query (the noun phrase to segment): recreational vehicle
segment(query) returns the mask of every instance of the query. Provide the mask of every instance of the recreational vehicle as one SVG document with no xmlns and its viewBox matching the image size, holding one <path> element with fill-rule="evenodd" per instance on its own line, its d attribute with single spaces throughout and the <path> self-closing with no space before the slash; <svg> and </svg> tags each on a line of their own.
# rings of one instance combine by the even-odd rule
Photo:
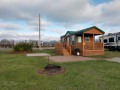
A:
<svg viewBox="0 0 120 90">
<path fill-rule="evenodd" d="M 116 50 L 120 51 L 120 32 L 116 32 L 118 33 L 109 33 L 108 35 L 104 35 L 104 47 L 110 50 L 111 51 L 118 51 Z M 102 37 L 100 37 L 100 41 L 102 42 Z"/>
</svg>

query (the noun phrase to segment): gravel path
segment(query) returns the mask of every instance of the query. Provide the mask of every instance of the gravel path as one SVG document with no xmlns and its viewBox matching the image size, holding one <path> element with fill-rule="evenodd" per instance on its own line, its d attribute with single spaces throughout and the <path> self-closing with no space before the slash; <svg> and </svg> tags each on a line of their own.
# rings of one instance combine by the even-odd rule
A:
<svg viewBox="0 0 120 90">
<path fill-rule="evenodd" d="M 112 61 L 120 63 L 120 57 L 114 57 L 116 58 L 107 59 L 108 61 Z"/>
<path fill-rule="evenodd" d="M 76 56 L 72 55 L 70 56 L 52 56 L 48 57 L 51 58 L 49 59 L 55 62 L 71 62 L 82 61 L 95 60 L 94 58 L 85 57 L 81 56 Z"/>
</svg>

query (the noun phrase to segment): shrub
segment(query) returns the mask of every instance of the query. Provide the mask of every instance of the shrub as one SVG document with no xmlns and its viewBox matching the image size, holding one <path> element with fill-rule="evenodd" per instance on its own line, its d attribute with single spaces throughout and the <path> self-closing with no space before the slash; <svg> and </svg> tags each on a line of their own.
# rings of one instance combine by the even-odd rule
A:
<svg viewBox="0 0 120 90">
<path fill-rule="evenodd" d="M 16 44 L 13 49 L 15 50 L 13 51 L 21 51 L 19 52 L 28 51 L 32 51 L 32 45 L 28 43 L 23 42 L 19 42 L 21 43 Z"/>
</svg>

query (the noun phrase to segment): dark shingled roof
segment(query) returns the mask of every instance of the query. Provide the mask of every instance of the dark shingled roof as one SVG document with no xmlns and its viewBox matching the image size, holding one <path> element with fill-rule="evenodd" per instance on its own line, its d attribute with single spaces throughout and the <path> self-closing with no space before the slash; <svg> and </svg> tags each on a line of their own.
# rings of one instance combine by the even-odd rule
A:
<svg viewBox="0 0 120 90">
<path fill-rule="evenodd" d="M 93 26 L 91 27 L 77 31 L 76 32 L 75 34 L 81 34 L 93 28 L 97 29 L 98 30 L 103 33 L 106 33 L 104 31 L 95 26 Z"/>
<path fill-rule="evenodd" d="M 77 31 L 67 31 L 67 33 L 72 34 L 73 34 Z"/>
<path fill-rule="evenodd" d="M 84 29 L 76 31 L 67 31 L 67 33 L 65 35 L 68 33 L 72 35 L 75 35 L 82 34 L 87 31 L 93 28 L 97 29 L 98 30 L 103 33 L 106 33 L 104 31 L 95 26 L 94 26 Z"/>
</svg>

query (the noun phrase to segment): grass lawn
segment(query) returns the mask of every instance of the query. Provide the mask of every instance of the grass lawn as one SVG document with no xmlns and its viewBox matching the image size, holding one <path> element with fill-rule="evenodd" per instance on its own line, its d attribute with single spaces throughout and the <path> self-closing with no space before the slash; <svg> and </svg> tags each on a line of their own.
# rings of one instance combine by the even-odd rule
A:
<svg viewBox="0 0 120 90">
<path fill-rule="evenodd" d="M 82 61 L 78 62 L 62 63 L 55 63 L 65 68 L 65 72 L 62 74 L 53 76 L 39 75 L 37 72 L 37 70 L 44 67 L 47 63 L 47 58 L 41 57 L 26 57 L 25 55 L 21 54 L 12 54 L 8 53 L 11 51 L 1 51 L 0 54 L 0 90 L 120 90 L 120 64 L 115 62 L 111 62 L 103 60 L 93 61 Z M 56 55 L 54 52 L 54 50 L 45 50 L 41 52 L 48 52 L 49 54 Z M 33 51 L 36 52 L 40 52 L 38 51 Z"/>
<path fill-rule="evenodd" d="M 91 57 L 102 59 L 110 58 L 119 57 L 120 57 L 120 51 L 105 51 L 105 54 L 104 55 L 92 56 Z"/>
<path fill-rule="evenodd" d="M 45 50 L 33 50 L 34 53 L 47 53 L 53 56 L 59 55 L 57 53 L 56 54 L 54 49 L 47 49 Z"/>
</svg>

